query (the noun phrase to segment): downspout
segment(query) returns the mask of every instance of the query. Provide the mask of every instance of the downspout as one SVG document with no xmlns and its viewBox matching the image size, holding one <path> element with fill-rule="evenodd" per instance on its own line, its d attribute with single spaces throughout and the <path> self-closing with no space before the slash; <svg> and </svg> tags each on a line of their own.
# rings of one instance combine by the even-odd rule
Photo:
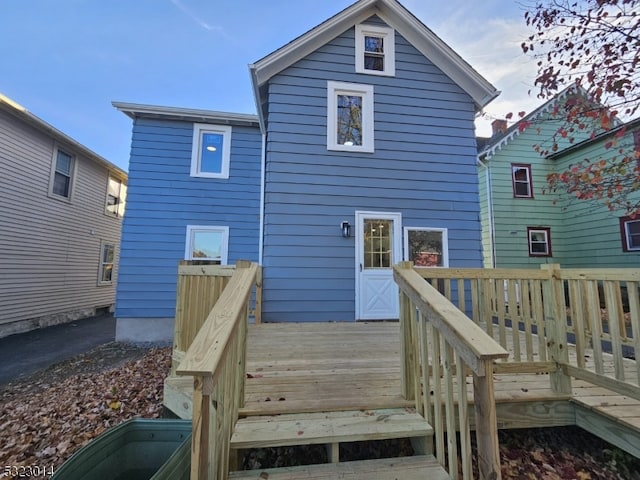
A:
<svg viewBox="0 0 640 480">
<path fill-rule="evenodd" d="M 260 199 L 260 213 L 259 236 L 259 253 L 258 262 L 261 266 L 263 263 L 264 234 L 264 221 L 265 199 L 265 187 L 266 165 L 266 133 L 262 133 L 261 165 L 261 176 Z"/>
<path fill-rule="evenodd" d="M 489 228 L 491 251 L 491 264 L 492 268 L 496 268 L 495 236 L 495 224 L 493 207 L 491 173 L 491 168 L 478 157 L 477 161 L 480 166 L 486 169 L 486 179 L 487 201 L 488 206 Z"/>
</svg>

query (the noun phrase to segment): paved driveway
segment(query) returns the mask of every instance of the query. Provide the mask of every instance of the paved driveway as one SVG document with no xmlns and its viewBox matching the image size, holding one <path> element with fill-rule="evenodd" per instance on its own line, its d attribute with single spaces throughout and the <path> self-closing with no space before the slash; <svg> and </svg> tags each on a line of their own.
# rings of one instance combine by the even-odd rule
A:
<svg viewBox="0 0 640 480">
<path fill-rule="evenodd" d="M 90 350 L 97 346 L 114 341 L 115 337 L 115 320 L 112 315 L 104 314 L 98 316 L 6 337 L 0 339 L 0 352 L 2 352 L 2 362 L 0 362 L 0 385 L 16 380 L 56 363 L 63 361 Z"/>
</svg>

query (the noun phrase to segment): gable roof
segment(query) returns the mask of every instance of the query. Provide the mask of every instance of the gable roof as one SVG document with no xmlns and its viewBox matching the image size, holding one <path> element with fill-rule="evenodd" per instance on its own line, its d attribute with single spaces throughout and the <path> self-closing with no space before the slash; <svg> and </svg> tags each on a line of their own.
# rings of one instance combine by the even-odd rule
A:
<svg viewBox="0 0 640 480">
<path fill-rule="evenodd" d="M 624 129 L 625 134 L 631 132 L 640 128 L 640 116 L 639 118 L 633 119 L 625 123 L 621 123 L 615 127 L 609 130 L 600 133 L 591 138 L 588 138 L 550 155 L 546 158 L 553 159 L 557 159 L 586 147 L 613 137 Z"/>
<path fill-rule="evenodd" d="M 537 120 L 542 116 L 551 111 L 563 100 L 572 95 L 581 96 L 587 99 L 587 92 L 581 87 L 577 87 L 574 85 L 570 85 L 527 115 L 517 121 L 512 125 L 503 133 L 493 136 L 486 142 L 478 142 L 479 148 L 478 159 L 482 158 L 488 161 L 498 151 L 510 143 L 528 128 L 521 128 L 521 125 L 532 123 Z"/>
<path fill-rule="evenodd" d="M 57 142 L 73 150 L 76 154 L 80 154 L 90 160 L 106 168 L 111 172 L 115 173 L 119 177 L 123 179 L 127 179 L 127 172 L 117 166 L 51 125 L 30 112 L 24 107 L 11 99 L 0 93 L 0 109 L 8 113 L 40 131 L 49 135 Z"/>
<path fill-rule="evenodd" d="M 249 65 L 259 114 L 262 122 L 262 87 L 274 76 L 319 48 L 352 27 L 375 15 L 392 27 L 466 92 L 473 100 L 477 109 L 481 109 L 497 96 L 500 92 L 474 69 L 432 31 L 396 0 L 358 0 L 358 1 L 314 28 L 253 64 Z"/>
</svg>

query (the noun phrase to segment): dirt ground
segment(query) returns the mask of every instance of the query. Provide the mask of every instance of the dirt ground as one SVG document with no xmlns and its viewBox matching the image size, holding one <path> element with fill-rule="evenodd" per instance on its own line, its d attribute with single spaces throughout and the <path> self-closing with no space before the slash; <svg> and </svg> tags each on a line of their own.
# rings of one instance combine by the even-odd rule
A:
<svg viewBox="0 0 640 480">
<path fill-rule="evenodd" d="M 128 345 L 114 342 L 96 348 L 87 353 L 45 369 L 17 382 L 0 386 L 0 478 L 15 478 L 12 467 L 37 466 L 56 469 L 77 450 L 107 429 L 133 417 L 157 418 L 162 415 L 162 385 L 170 367 L 170 348 Z M 577 428 L 504 431 L 500 434 L 503 479 L 640 480 L 640 461 Z M 250 450 L 243 460 L 245 468 L 264 468 L 326 461 L 326 450 L 315 447 Z M 360 442 L 345 446 L 341 456 L 345 460 L 412 454 L 409 442 Z"/>
</svg>

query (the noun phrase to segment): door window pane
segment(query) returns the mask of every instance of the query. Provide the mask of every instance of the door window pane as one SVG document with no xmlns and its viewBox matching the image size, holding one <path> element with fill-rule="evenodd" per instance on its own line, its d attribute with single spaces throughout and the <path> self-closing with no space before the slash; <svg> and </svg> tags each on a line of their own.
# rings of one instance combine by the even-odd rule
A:
<svg viewBox="0 0 640 480">
<path fill-rule="evenodd" d="M 381 268 L 389 268 L 392 266 L 393 256 L 392 254 L 393 250 L 393 221 L 389 220 L 375 219 L 365 219 L 363 223 L 364 227 L 364 268 L 368 269 Z"/>
</svg>

